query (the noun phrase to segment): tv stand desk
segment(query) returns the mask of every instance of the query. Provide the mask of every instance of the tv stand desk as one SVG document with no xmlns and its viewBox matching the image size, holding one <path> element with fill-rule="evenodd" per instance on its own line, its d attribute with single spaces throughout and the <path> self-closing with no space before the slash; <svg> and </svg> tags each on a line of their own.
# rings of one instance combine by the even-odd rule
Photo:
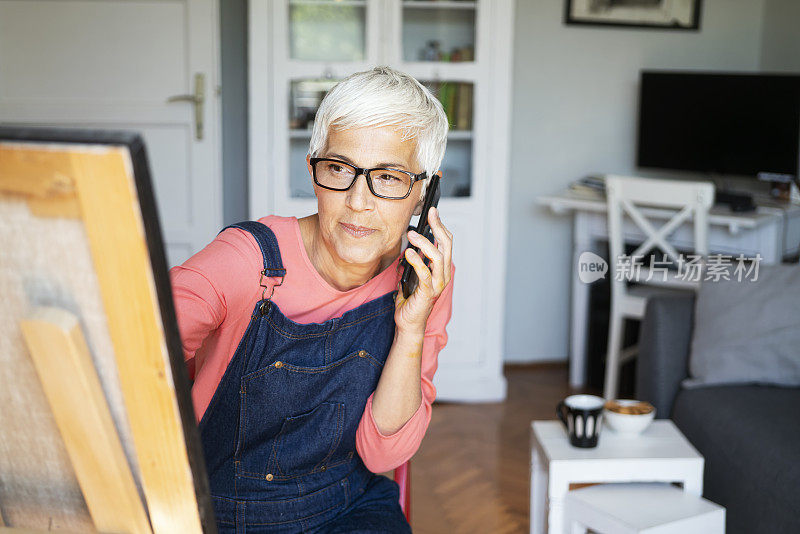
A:
<svg viewBox="0 0 800 534">
<path fill-rule="evenodd" d="M 582 252 L 591 251 L 608 260 L 602 244 L 608 240 L 606 199 L 602 193 L 582 192 L 565 190 L 558 194 L 537 197 L 537 203 L 549 207 L 555 214 L 573 214 L 573 225 L 570 338 L 569 359 L 569 379 L 571 387 L 583 387 L 586 380 L 589 285 L 580 281 L 577 274 L 578 259 Z M 762 265 L 780 263 L 786 255 L 796 254 L 800 248 L 800 206 L 793 204 L 756 199 L 757 211 L 741 213 L 731 211 L 728 206 L 713 206 L 709 213 L 709 249 L 712 254 L 720 253 L 735 256 L 742 254 L 750 258 L 760 253 Z M 667 241 L 677 248 L 691 249 L 693 243 L 691 226 L 689 221 L 674 231 Z M 639 244 L 644 241 L 645 236 L 633 222 L 626 218 L 622 224 L 626 242 Z M 668 220 L 676 212 L 662 209 L 641 209 L 650 217 Z"/>
</svg>

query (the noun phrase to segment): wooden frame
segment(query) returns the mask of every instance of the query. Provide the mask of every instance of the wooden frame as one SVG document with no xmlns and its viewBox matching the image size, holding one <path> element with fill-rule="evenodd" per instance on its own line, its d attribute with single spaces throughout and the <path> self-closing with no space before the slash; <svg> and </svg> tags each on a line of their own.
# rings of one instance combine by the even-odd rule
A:
<svg viewBox="0 0 800 534">
<path fill-rule="evenodd" d="M 69 455 L 94 524 L 100 532 L 133 532 L 146 534 L 151 532 L 145 508 L 140 499 L 120 441 L 86 342 L 80 327 L 78 316 L 68 311 L 54 307 L 35 309 L 29 319 L 21 321 L 22 331 Z M 86 436 L 93 436 L 91 443 L 87 444 Z"/>
<path fill-rule="evenodd" d="M 184 362 L 145 147 L 139 134 L 127 132 L 2 127 L 0 131 L 0 226 L 7 224 L 2 208 L 3 199 L 24 199 L 32 216 L 77 219 L 83 223 L 111 340 L 124 405 L 139 468 L 133 475 L 139 480 L 149 519 L 149 529 L 132 501 L 130 481 L 124 483 L 133 512 L 123 515 L 116 509 L 105 512 L 131 518 L 126 527 L 114 526 L 115 531 L 168 533 L 217 532 L 200 440 L 190 397 L 190 384 Z M 94 402 L 87 402 L 98 423 L 93 428 L 105 427 L 104 437 L 116 468 L 122 468 L 118 440 L 107 416 L 107 408 L 88 364 L 88 351 L 75 318 L 61 310 L 39 310 L 20 326 L 33 358 L 53 356 L 52 351 L 62 346 L 59 356 L 72 353 L 73 371 L 81 368 L 85 379 L 80 384 Z M 59 402 L 71 396 L 73 388 L 48 365 L 38 367 L 45 391 Z M 77 478 L 91 485 L 106 476 L 95 469 L 82 469 L 71 455 Z M 62 435 L 77 428 L 74 424 L 62 423 L 75 415 L 67 409 L 56 415 Z M 72 439 L 90 449 L 97 441 L 79 432 Z M 109 501 L 119 503 L 120 495 L 106 486 Z M 89 508 L 94 501 L 82 481 L 81 488 Z M 92 519 L 99 530 L 101 525 L 92 509 Z M 0 439 L 14 439 L 18 436 L 3 435 Z"/>
<path fill-rule="evenodd" d="M 568 25 L 583 25 L 676 30 L 700 30 L 701 0 L 565 0 L 564 23 Z"/>
</svg>

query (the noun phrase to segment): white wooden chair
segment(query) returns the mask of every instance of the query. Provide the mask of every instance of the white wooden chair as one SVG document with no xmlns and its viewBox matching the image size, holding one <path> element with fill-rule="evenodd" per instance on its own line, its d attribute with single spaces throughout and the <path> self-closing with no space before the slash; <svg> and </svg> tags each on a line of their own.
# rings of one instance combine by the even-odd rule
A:
<svg viewBox="0 0 800 534">
<path fill-rule="evenodd" d="M 635 354 L 635 347 L 622 353 L 625 318 L 639 319 L 643 317 L 648 296 L 658 291 L 654 286 L 665 288 L 697 288 L 702 278 L 703 268 L 708 251 L 708 211 L 714 200 L 714 186 L 709 182 L 683 181 L 607 175 L 605 181 L 608 212 L 609 258 L 611 293 L 611 305 L 604 388 L 604 398 L 610 399 L 616 398 L 620 365 Z M 630 254 L 626 254 L 623 232 L 623 219 L 626 213 L 643 233 L 645 240 Z M 693 221 L 693 230 L 681 247 L 692 250 L 694 256 L 686 259 L 666 239 L 688 221 Z M 673 263 L 679 267 L 677 272 L 662 266 L 651 267 L 649 262 L 644 261 L 645 255 L 657 246 L 666 254 L 665 263 Z M 628 279 L 641 285 L 627 286 Z"/>
</svg>

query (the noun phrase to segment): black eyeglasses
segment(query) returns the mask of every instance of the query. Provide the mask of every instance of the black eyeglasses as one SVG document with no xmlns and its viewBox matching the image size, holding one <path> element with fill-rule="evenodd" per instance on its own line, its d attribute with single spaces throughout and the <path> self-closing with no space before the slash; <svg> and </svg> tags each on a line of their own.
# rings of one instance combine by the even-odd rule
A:
<svg viewBox="0 0 800 534">
<path fill-rule="evenodd" d="M 336 191 L 346 191 L 353 185 L 360 174 L 364 174 L 369 188 L 372 194 L 380 198 L 393 199 L 403 199 L 409 196 L 415 182 L 426 179 L 428 177 L 426 172 L 415 174 L 411 172 L 392 168 L 360 168 L 336 159 L 322 158 L 310 158 L 314 182 L 321 187 Z"/>
</svg>

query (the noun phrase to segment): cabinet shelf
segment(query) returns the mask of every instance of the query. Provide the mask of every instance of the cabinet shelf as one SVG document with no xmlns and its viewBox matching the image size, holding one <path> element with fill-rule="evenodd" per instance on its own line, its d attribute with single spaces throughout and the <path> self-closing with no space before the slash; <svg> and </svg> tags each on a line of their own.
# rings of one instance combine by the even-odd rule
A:
<svg viewBox="0 0 800 534">
<path fill-rule="evenodd" d="M 315 5 L 334 6 L 365 7 L 366 5 L 366 0 L 340 0 L 336 1 L 326 0 L 290 0 L 288 4 L 292 6 L 301 5 Z"/>
<path fill-rule="evenodd" d="M 406 72 L 418 79 L 423 79 L 433 81 L 449 81 L 478 82 L 482 71 L 476 66 L 474 62 L 455 62 L 433 61 L 403 61 L 398 68 L 402 69 Z"/>
<path fill-rule="evenodd" d="M 475 9 L 476 5 L 476 1 L 429 1 L 407 0 L 403 0 L 403 8 L 439 9 Z"/>
<path fill-rule="evenodd" d="M 473 136 L 472 130 L 450 130 L 448 133 L 448 140 L 471 140 Z"/>
<path fill-rule="evenodd" d="M 310 138 L 312 133 L 312 129 L 290 129 L 289 134 L 290 138 L 294 139 L 301 138 Z"/>
<path fill-rule="evenodd" d="M 448 133 L 448 139 L 457 140 L 471 140 L 473 136 L 472 130 L 450 130 Z M 310 139 L 312 133 L 312 129 L 289 129 L 289 137 L 292 139 Z"/>
</svg>

